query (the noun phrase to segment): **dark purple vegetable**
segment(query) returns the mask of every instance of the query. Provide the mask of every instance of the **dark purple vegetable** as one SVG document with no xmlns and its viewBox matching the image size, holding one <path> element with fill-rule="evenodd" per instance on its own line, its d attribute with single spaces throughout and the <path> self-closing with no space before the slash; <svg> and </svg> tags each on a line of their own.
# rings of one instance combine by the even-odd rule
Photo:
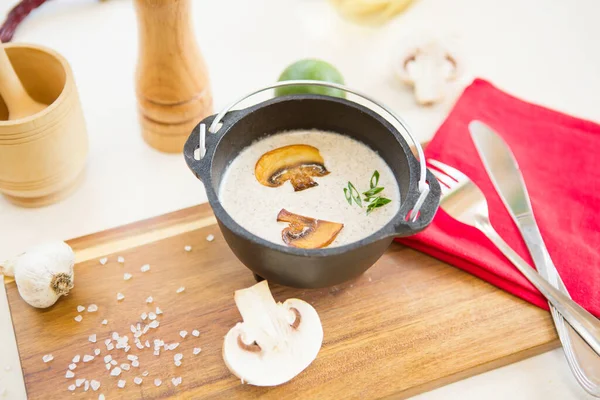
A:
<svg viewBox="0 0 600 400">
<path fill-rule="evenodd" d="M 12 38 L 17 27 L 32 11 L 47 1 L 48 0 L 23 0 L 10 10 L 4 23 L 0 28 L 0 42 L 9 42 Z"/>
</svg>

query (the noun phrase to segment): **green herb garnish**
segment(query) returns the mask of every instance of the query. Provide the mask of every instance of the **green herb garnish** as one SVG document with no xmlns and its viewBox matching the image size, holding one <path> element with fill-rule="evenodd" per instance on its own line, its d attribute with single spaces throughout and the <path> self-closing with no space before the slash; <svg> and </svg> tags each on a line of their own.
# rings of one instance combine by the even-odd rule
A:
<svg viewBox="0 0 600 400">
<path fill-rule="evenodd" d="M 346 193 L 346 198 L 349 202 L 351 205 L 351 200 L 353 199 L 356 203 L 358 205 L 362 208 L 362 203 L 361 199 L 360 194 L 353 184 L 350 182 L 348 182 L 348 188 L 344 189 L 345 195 Z M 347 199 L 350 197 L 350 200 Z"/>
<path fill-rule="evenodd" d="M 352 205 L 352 197 L 351 192 L 347 189 L 349 188 L 343 188 L 344 192 L 347 202 L 348 200 L 349 205 Z"/>
<path fill-rule="evenodd" d="M 372 201 L 370 202 L 367 208 L 367 215 L 371 213 L 374 209 L 381 207 L 391 202 L 391 200 L 387 198 L 381 197 L 377 197 Z"/>
<path fill-rule="evenodd" d="M 375 170 L 370 180 L 370 189 L 362 193 L 365 197 L 363 201 L 367 202 L 367 215 L 371 213 L 375 209 L 383 206 L 391 202 L 391 200 L 387 198 L 377 195 L 385 189 L 382 187 L 378 186 L 380 176 L 379 172 Z M 353 201 L 362 208 L 362 203 L 360 195 L 358 191 L 352 183 L 348 181 L 348 187 L 343 189 L 346 199 L 351 206 Z"/>
<path fill-rule="evenodd" d="M 368 201 L 372 198 L 379 193 L 384 190 L 384 187 L 375 187 L 365 192 L 363 192 L 363 194 L 365 197 L 365 201 Z"/>
<path fill-rule="evenodd" d="M 379 181 L 380 175 L 378 171 L 376 170 L 375 170 L 370 180 L 370 188 L 373 189 L 377 187 Z"/>
</svg>

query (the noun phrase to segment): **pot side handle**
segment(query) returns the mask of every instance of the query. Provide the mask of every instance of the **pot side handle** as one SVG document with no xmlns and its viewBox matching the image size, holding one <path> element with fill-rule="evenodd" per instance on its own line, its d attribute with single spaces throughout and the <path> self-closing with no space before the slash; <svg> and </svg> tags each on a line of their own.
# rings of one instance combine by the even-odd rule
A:
<svg viewBox="0 0 600 400">
<path fill-rule="evenodd" d="M 200 130 L 203 126 L 207 130 L 210 123 L 214 118 L 215 114 L 206 118 L 197 125 L 195 126 L 184 145 L 183 152 L 186 163 L 190 169 L 198 179 L 203 180 L 201 174 L 204 157 L 199 157 L 200 145 Z"/>
<path fill-rule="evenodd" d="M 415 201 L 420 197 L 418 192 L 409 195 L 407 200 L 412 203 L 407 207 L 401 207 L 407 211 L 394 226 L 394 230 L 391 236 L 400 237 L 410 236 L 420 232 L 426 228 L 432 221 L 439 207 L 441 191 L 438 181 L 431 172 L 427 169 L 426 174 L 427 181 L 430 187 L 430 190 L 422 205 L 415 221 L 412 220 L 411 210 L 413 209 Z"/>
</svg>

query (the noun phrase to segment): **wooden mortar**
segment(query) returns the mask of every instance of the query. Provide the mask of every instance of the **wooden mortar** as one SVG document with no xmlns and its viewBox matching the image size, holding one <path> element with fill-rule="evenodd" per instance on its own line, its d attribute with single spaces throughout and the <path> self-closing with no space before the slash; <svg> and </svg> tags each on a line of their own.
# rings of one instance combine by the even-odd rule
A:
<svg viewBox="0 0 600 400">
<path fill-rule="evenodd" d="M 191 20 L 191 0 L 134 0 L 138 22 L 139 36 L 139 47 L 136 88 L 143 137 L 148 144 L 160 151 L 173 153 L 182 151 L 184 143 L 192 130 L 204 117 L 212 114 L 212 98 L 207 69 L 194 35 Z"/>
<path fill-rule="evenodd" d="M 10 201 L 20 206 L 35 207 L 47 205 L 60 200 L 70 194 L 81 180 L 85 167 L 88 150 L 88 140 L 82 111 L 72 72 L 68 63 L 61 55 L 47 48 L 35 45 L 17 44 L 2 44 L 18 76 L 29 95 L 36 101 L 49 105 L 40 112 L 27 117 L 8 121 L 8 111 L 5 102 L 0 97 L 0 192 Z"/>
</svg>

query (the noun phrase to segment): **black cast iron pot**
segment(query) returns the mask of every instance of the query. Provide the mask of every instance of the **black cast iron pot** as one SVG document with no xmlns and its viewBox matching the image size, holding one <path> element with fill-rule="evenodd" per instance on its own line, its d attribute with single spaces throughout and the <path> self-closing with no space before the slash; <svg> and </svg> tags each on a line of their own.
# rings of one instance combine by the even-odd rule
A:
<svg viewBox="0 0 600 400">
<path fill-rule="evenodd" d="M 380 115 L 368 108 L 345 99 L 316 95 L 292 95 L 272 99 L 242 110 L 227 112 L 222 119 L 222 125 L 216 133 L 206 133 L 206 153 L 200 160 L 196 159 L 199 147 L 200 125 L 210 126 L 216 116 L 211 116 L 202 121 L 191 134 L 184 147 L 184 156 L 189 167 L 204 184 L 208 199 L 225 239 L 236 256 L 257 276 L 287 286 L 302 288 L 317 288 L 335 285 L 353 278 L 363 273 L 379 259 L 395 237 L 409 236 L 422 231 L 431 221 L 439 205 L 440 189 L 437 180 L 427 170 L 427 178 L 430 188 L 416 220 L 412 221 L 406 217 L 419 197 L 418 185 L 420 166 L 407 143 L 398 130 Z M 369 237 L 343 246 L 310 250 L 295 248 L 269 242 L 251 233 L 235 222 L 222 206 L 217 195 L 224 171 L 240 151 L 258 139 L 287 130 L 313 128 L 341 133 L 360 141 L 379 153 L 391 168 L 400 188 L 402 203 L 399 211 L 391 221 Z"/>
</svg>

